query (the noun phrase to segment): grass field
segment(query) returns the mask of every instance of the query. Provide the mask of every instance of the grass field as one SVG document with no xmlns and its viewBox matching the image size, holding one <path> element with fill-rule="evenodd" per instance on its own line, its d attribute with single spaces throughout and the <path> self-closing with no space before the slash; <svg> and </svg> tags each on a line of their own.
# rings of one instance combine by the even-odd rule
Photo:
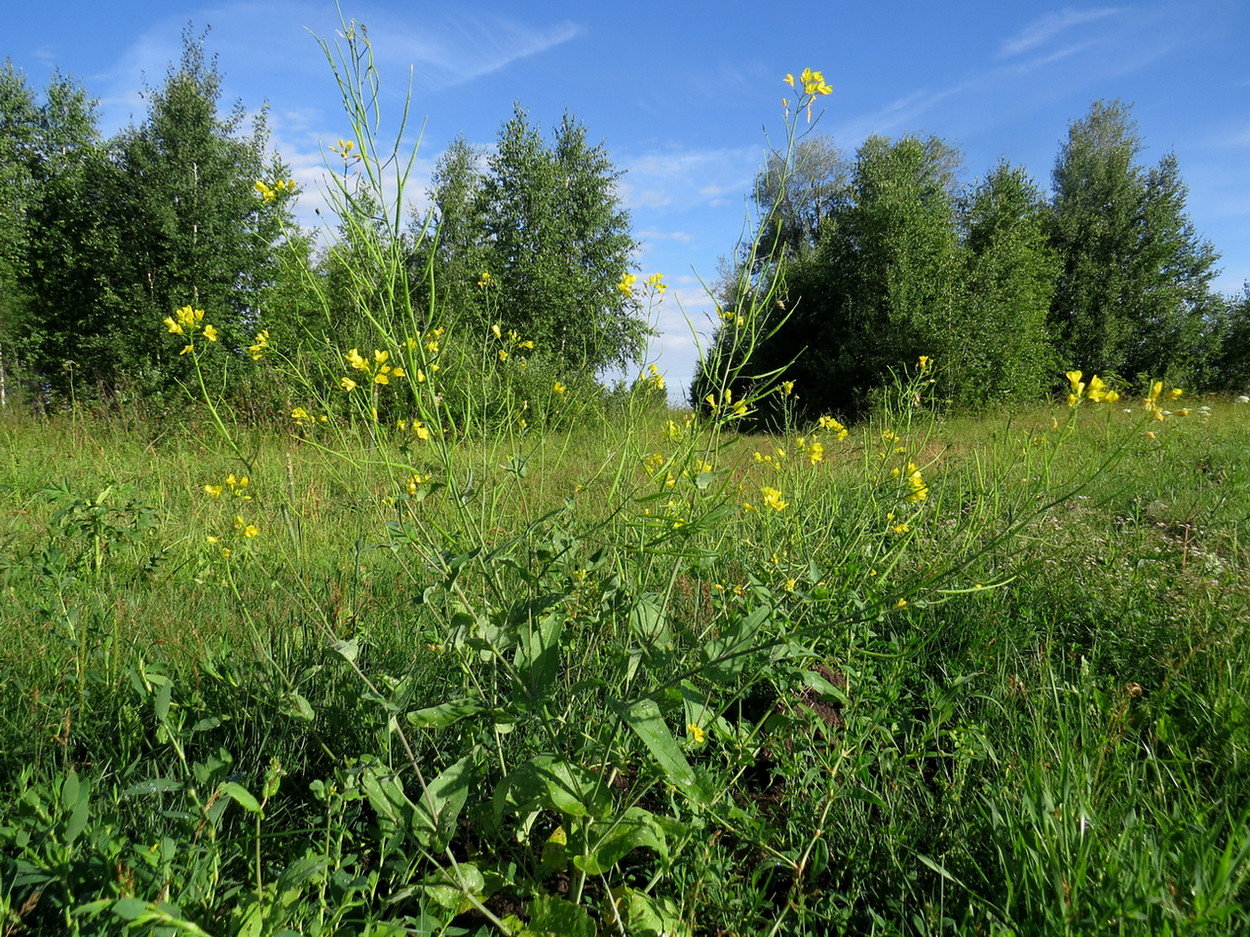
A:
<svg viewBox="0 0 1250 937">
<path fill-rule="evenodd" d="M 735 435 L 729 422 L 629 403 L 567 431 L 518 431 L 410 445 L 351 423 L 231 429 L 229 445 L 204 408 L 160 420 L 7 414 L 0 421 L 0 619 L 0 916 L 4 933 L 942 934 L 1231 934 L 1250 928 L 1250 702 L 1245 571 L 1250 510 L 1250 407 L 1212 399 L 1155 421 L 1139 399 L 954 418 L 908 406 L 906 393 L 863 426 L 796 427 L 771 437 Z"/>
</svg>

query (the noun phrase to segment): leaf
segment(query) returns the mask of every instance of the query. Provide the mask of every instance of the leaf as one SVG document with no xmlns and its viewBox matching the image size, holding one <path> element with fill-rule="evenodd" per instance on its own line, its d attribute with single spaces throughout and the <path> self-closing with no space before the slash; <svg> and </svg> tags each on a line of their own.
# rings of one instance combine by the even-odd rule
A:
<svg viewBox="0 0 1250 937">
<path fill-rule="evenodd" d="M 560 659 L 560 638 L 566 618 L 563 608 L 555 608 L 544 614 L 535 624 L 531 619 L 531 626 L 520 634 L 515 656 L 515 665 L 531 701 L 541 700 L 549 696 L 558 675 Z"/>
<path fill-rule="evenodd" d="M 357 660 L 360 649 L 359 642 L 356 638 L 349 640 L 340 640 L 335 642 L 332 646 L 333 650 L 345 658 L 348 662 L 353 663 Z"/>
<path fill-rule="evenodd" d="M 706 662 L 702 672 L 712 680 L 724 682 L 734 679 L 744 671 L 748 663 L 751 649 L 763 624 L 773 611 L 769 606 L 759 606 L 746 615 L 737 619 L 717 637 L 705 643 L 701 649 L 701 656 Z"/>
<path fill-rule="evenodd" d="M 585 909 L 566 900 L 554 896 L 540 895 L 531 901 L 529 906 L 530 922 L 523 932 L 523 937 L 594 937 L 597 931 L 594 921 Z"/>
<path fill-rule="evenodd" d="M 663 612 L 663 606 L 655 595 L 645 594 L 630 608 L 628 619 L 629 629 L 634 638 L 644 645 L 663 644 L 672 641 L 667 618 Z"/>
<path fill-rule="evenodd" d="M 315 715 L 313 709 L 305 697 L 296 691 L 290 691 L 283 694 L 281 699 L 282 705 L 282 712 L 286 715 L 307 722 L 314 722 Z"/>
<path fill-rule="evenodd" d="M 596 875 L 606 874 L 623 857 L 636 848 L 645 847 L 653 849 L 662 860 L 667 860 L 669 855 L 665 832 L 650 812 L 638 807 L 629 807 L 620 818 L 613 822 L 610 829 L 586 855 L 575 856 L 572 861 L 576 867 L 589 874 Z"/>
<path fill-rule="evenodd" d="M 711 802 L 711 796 L 695 773 L 663 718 L 656 703 L 648 698 L 627 706 L 620 702 L 613 702 L 609 704 L 614 713 L 634 731 L 659 765 L 670 783 L 696 803 L 707 804 Z"/>
<path fill-rule="evenodd" d="M 451 725 L 463 718 L 487 711 L 488 708 L 477 699 L 467 697 L 412 712 L 407 715 L 408 721 L 417 728 L 436 729 Z"/>
<path fill-rule="evenodd" d="M 549 755 L 541 755 L 533 758 L 515 770 L 496 787 L 493 800 L 496 819 L 501 819 L 507 812 L 527 812 L 537 806 L 556 810 L 568 816 L 582 816 L 603 817 L 611 811 L 611 796 L 601 778 L 585 769 Z"/>
<path fill-rule="evenodd" d="M 425 792 L 418 798 L 410 824 L 414 838 L 425 847 L 440 850 L 446 847 L 455 830 L 456 820 L 467 799 L 474 768 L 470 756 L 466 756 L 429 781 Z"/>
<path fill-rule="evenodd" d="M 611 890 L 616 911 L 626 924 L 626 932 L 633 937 L 690 937 L 691 930 L 681 918 L 676 903 L 668 898 L 656 898 L 625 886 Z"/>
<path fill-rule="evenodd" d="M 91 785 L 89 780 L 79 781 L 76 772 L 70 770 L 62 789 L 62 799 L 64 804 L 68 805 L 72 804 L 70 815 L 66 823 L 65 838 L 67 845 L 73 843 L 86 827 L 89 816 L 89 806 Z"/>
<path fill-rule="evenodd" d="M 149 902 L 136 897 L 123 897 L 113 903 L 112 910 L 115 915 L 127 921 L 134 921 L 149 910 L 151 906 Z"/>
<path fill-rule="evenodd" d="M 153 793 L 179 791 L 185 789 L 185 783 L 167 778 L 154 778 L 134 784 L 125 790 L 122 796 L 127 797 L 144 795 Z"/>
<path fill-rule="evenodd" d="M 247 811 L 254 814 L 261 812 L 261 806 L 254 796 L 238 783 L 227 781 L 221 785 L 220 791 L 235 801 Z"/>
</svg>

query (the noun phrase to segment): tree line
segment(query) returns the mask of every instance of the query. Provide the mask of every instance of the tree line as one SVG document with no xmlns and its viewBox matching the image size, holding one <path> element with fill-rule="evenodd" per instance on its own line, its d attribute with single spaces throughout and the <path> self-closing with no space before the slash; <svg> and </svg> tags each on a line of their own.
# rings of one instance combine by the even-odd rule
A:
<svg viewBox="0 0 1250 937">
<path fill-rule="evenodd" d="M 301 230 L 294 217 L 298 188 L 270 144 L 265 113 L 220 107 L 221 77 L 201 35 L 185 30 L 181 57 L 158 87 L 145 88 L 145 118 L 107 139 L 98 130 L 96 107 L 83 85 L 59 74 L 38 94 L 10 62 L 0 68 L 0 398 L 18 388 L 49 404 L 80 396 L 161 400 L 189 379 L 189 363 L 159 324 L 187 304 L 208 310 L 224 351 L 222 386 L 241 400 L 273 409 L 283 385 L 247 352 L 265 331 L 293 363 L 369 345 L 378 329 L 378 310 L 403 308 L 407 322 L 461 336 L 464 357 L 495 327 L 525 344 L 533 366 L 521 382 L 583 377 L 588 388 L 605 369 L 639 361 L 650 331 L 626 276 L 639 246 L 615 189 L 621 173 L 572 114 L 545 136 L 518 103 L 490 149 L 457 139 L 438 160 L 428 193 L 433 207 L 398 229 L 362 178 L 352 141 L 340 141 L 346 214 L 328 231 Z M 869 407 L 894 370 L 927 355 L 934 364 L 934 397 L 966 408 L 1037 398 L 1053 391 L 1056 375 L 1073 368 L 1130 384 L 1151 374 L 1196 388 L 1243 390 L 1250 382 L 1250 292 L 1229 298 L 1212 291 L 1218 255 L 1195 231 L 1186 213 L 1186 190 L 1174 155 L 1143 165 L 1141 137 L 1126 104 L 1100 101 L 1069 127 L 1046 195 L 1024 170 L 1003 161 L 972 186 L 961 185 L 962 157 L 938 136 L 869 137 L 850 158 L 821 135 L 803 138 L 790 157 L 775 156 L 760 170 L 752 193 L 761 218 L 756 243 L 718 299 L 730 311 L 746 292 L 774 288 L 778 309 L 756 342 L 737 341 L 742 316 L 727 313 L 691 388 L 698 406 L 725 368 L 795 383 L 803 408 L 852 417 Z M 397 308 L 393 281 L 374 269 L 381 259 L 404 267 Z M 732 389 L 739 400 L 752 381 L 740 375 Z"/>
<path fill-rule="evenodd" d="M 896 370 L 926 356 L 934 363 L 935 398 L 967 408 L 1039 398 L 1054 390 L 1057 375 L 1073 368 L 1137 386 L 1149 375 L 1204 389 L 1242 389 L 1250 380 L 1250 294 L 1225 297 L 1212 290 L 1218 256 L 1211 244 L 1198 237 L 1185 211 L 1186 189 L 1173 153 L 1148 166 L 1140 161 L 1142 142 L 1128 105 L 1102 100 L 1071 125 L 1056 161 L 1049 198 L 1022 168 L 1001 162 L 972 186 L 960 186 L 961 155 L 938 136 L 869 137 L 849 159 L 823 136 L 800 140 L 791 162 L 776 154 L 758 174 L 753 195 L 762 216 L 756 250 L 742 258 L 719 298 L 728 309 L 739 291 L 771 283 L 779 289 L 778 321 L 740 365 L 737 395 L 749 390 L 751 373 L 794 382 L 803 409 L 852 417 L 869 407 Z M 698 407 L 735 350 L 738 324 L 725 315 L 690 395 Z"/>
<path fill-rule="evenodd" d="M 548 140 L 518 104 L 489 153 L 458 139 L 439 160 L 429 193 L 432 212 L 410 211 L 402 229 L 392 224 L 352 140 L 330 147 L 342 160 L 344 202 L 327 230 L 301 230 L 293 210 L 299 191 L 280 156 L 271 151 L 265 110 L 249 119 L 241 103 L 221 113 L 221 76 L 200 35 L 187 28 L 181 57 L 158 87 L 144 89 L 147 111 L 143 120 L 105 140 L 98 130 L 96 105 L 82 85 L 58 73 L 40 94 L 10 62 L 0 68 L 0 369 L 10 395 L 18 385 L 46 404 L 79 398 L 163 400 L 189 378 L 190 365 L 160 323 L 186 305 L 206 310 L 217 331 L 226 392 L 247 403 L 282 393 L 280 377 L 248 353 L 262 331 L 291 367 L 320 355 L 323 362 L 377 341 L 379 329 L 439 329 L 471 350 L 493 329 L 513 336 L 531 358 L 533 380 L 557 370 L 567 381 L 639 358 L 649 332 L 634 294 L 620 286 L 638 247 L 614 186 L 620 174 L 580 122 L 567 113 Z M 394 284 L 378 263 L 401 264 L 402 297 L 379 295 Z M 379 320 L 402 309 L 405 323 Z"/>
</svg>

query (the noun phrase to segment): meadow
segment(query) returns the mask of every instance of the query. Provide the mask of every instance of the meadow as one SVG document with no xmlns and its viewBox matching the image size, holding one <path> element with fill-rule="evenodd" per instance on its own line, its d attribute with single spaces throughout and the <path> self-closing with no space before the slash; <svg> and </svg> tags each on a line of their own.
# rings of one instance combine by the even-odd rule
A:
<svg viewBox="0 0 1250 937">
<path fill-rule="evenodd" d="M 943 360 L 900 361 L 863 420 L 801 417 L 802 385 L 746 370 L 751 350 L 775 325 L 778 281 L 746 277 L 704 367 L 700 410 L 671 409 L 664 374 L 644 364 L 632 385 L 607 392 L 501 322 L 441 322 L 437 303 L 416 307 L 403 242 L 403 185 L 413 160 L 376 141 L 369 54 L 348 29 L 340 77 L 359 170 L 336 177 L 344 235 L 360 247 L 352 271 L 356 334 L 256 332 L 250 345 L 228 348 L 210 310 L 185 305 L 152 325 L 187 368 L 185 400 L 0 412 L 0 933 L 15 934 L 449 935 L 1232 934 L 1250 931 L 1250 745 L 1246 527 L 1250 513 L 1250 404 L 1068 372 L 1066 398 L 963 416 L 935 397 Z M 829 86 L 808 70 L 793 87 L 788 160 L 800 121 Z M 617 289 L 662 302 L 664 278 L 625 273 Z M 747 432 L 762 412 L 773 431 Z"/>
<path fill-rule="evenodd" d="M 639 396 L 574 429 L 443 443 L 443 463 L 367 431 L 340 430 L 334 448 L 316 438 L 327 426 L 240 427 L 227 446 L 206 407 L 168 419 L 7 414 L 3 422 L 2 803 L 4 933 L 913 933 L 1244 933 L 1250 860 L 1244 523 L 1250 512 L 1250 405 L 1198 400 L 1160 420 L 1136 399 L 957 418 L 912 405 L 926 372 L 914 366 L 908 384 L 869 423 L 744 436 Z"/>
</svg>

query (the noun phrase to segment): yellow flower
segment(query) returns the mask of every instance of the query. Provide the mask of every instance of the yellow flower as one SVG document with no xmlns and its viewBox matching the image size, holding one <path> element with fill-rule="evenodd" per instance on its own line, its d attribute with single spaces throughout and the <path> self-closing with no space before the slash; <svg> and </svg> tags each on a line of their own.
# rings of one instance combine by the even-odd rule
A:
<svg viewBox="0 0 1250 937">
<path fill-rule="evenodd" d="M 218 339 L 218 333 L 214 326 L 208 324 L 203 327 L 203 334 L 209 341 L 216 342 Z"/>
<path fill-rule="evenodd" d="M 628 297 L 633 295 L 633 285 L 638 279 L 636 274 L 625 273 L 618 284 L 617 288 L 623 295 Z"/>
<path fill-rule="evenodd" d="M 501 325 L 498 323 L 492 325 L 491 330 L 493 334 L 496 339 L 502 339 Z"/>
<path fill-rule="evenodd" d="M 482 289 L 486 289 L 492 283 L 492 275 L 487 271 L 483 271 L 477 283 L 477 286 Z"/>
<path fill-rule="evenodd" d="M 1167 395 L 1169 399 L 1174 400 L 1179 399 L 1183 395 L 1184 391 L 1180 388 L 1175 388 L 1175 387 L 1169 391 Z"/>
<path fill-rule="evenodd" d="M 384 385 L 389 384 L 389 379 L 388 374 L 380 370 L 374 377 L 374 384 Z"/>
<path fill-rule="evenodd" d="M 218 499 L 224 491 L 223 486 L 219 485 L 206 484 L 204 487 L 204 491 L 211 496 Z"/>
<path fill-rule="evenodd" d="M 787 73 L 783 79 L 784 82 L 788 84 L 793 88 L 795 84 L 794 77 L 791 73 Z"/>
<path fill-rule="evenodd" d="M 180 355 L 184 355 L 194 350 L 194 344 L 187 344 L 179 353 Z"/>
<path fill-rule="evenodd" d="M 908 474 L 907 478 L 910 489 L 911 489 L 905 500 L 911 503 L 917 503 L 927 498 L 927 487 L 917 466 L 913 463 L 909 462 L 907 468 Z"/>
<path fill-rule="evenodd" d="M 172 318 L 167 316 L 163 321 L 166 326 L 169 333 L 180 335 L 184 334 L 184 331 L 181 325 Z"/>
<path fill-rule="evenodd" d="M 243 529 L 243 536 L 246 538 L 255 538 L 259 533 L 258 527 L 254 524 L 248 524 Z"/>
<path fill-rule="evenodd" d="M 900 609 L 905 608 L 908 604 L 907 599 L 901 598 L 897 600 L 893 608 Z"/>
<path fill-rule="evenodd" d="M 357 348 L 352 348 L 344 357 L 347 363 L 354 369 L 364 371 L 369 369 L 368 363 L 362 356 Z"/>
<path fill-rule="evenodd" d="M 780 490 L 769 487 L 762 487 L 760 490 L 766 505 L 776 511 L 781 512 L 788 506 L 788 502 L 782 500 L 782 494 Z"/>
<path fill-rule="evenodd" d="M 184 326 L 195 327 L 197 323 L 203 319 L 205 312 L 201 309 L 194 309 L 191 305 L 178 308 L 174 313 L 179 323 Z"/>
<path fill-rule="evenodd" d="M 439 342 L 435 339 L 430 339 L 426 344 L 426 348 L 428 352 L 436 354 L 439 350 Z"/>
<path fill-rule="evenodd" d="M 799 78 L 804 86 L 804 93 L 811 95 L 827 95 L 832 93 L 832 89 L 826 82 L 823 75 L 820 71 L 814 71 L 810 69 L 805 69 Z"/>
<path fill-rule="evenodd" d="M 696 744 L 702 744 L 705 740 L 705 731 L 696 723 L 689 723 L 687 727 L 693 742 Z"/>
<path fill-rule="evenodd" d="M 355 389 L 357 385 L 355 381 L 348 377 L 341 378 L 340 384 L 345 391 L 351 391 Z"/>
<path fill-rule="evenodd" d="M 276 197 L 276 192 L 264 182 L 258 179 L 254 184 L 254 188 L 262 197 L 265 202 L 273 201 Z"/>
<path fill-rule="evenodd" d="M 505 362 L 509 356 L 507 350 L 501 349 L 497 351 L 499 362 Z"/>
<path fill-rule="evenodd" d="M 558 395 L 563 395 L 566 390 L 566 386 L 558 380 L 554 382 L 553 388 L 553 392 Z"/>
<path fill-rule="evenodd" d="M 791 380 L 781 382 L 783 394 L 787 396 L 792 395 L 795 382 Z"/>
<path fill-rule="evenodd" d="M 918 362 L 918 368 L 922 374 L 928 372 L 931 362 L 930 356 L 920 355 Z"/>
<path fill-rule="evenodd" d="M 819 442 L 813 442 L 810 447 L 807 454 L 809 460 L 812 465 L 815 465 L 823 460 L 824 456 L 824 452 L 823 445 Z"/>
<path fill-rule="evenodd" d="M 648 278 L 647 282 L 654 292 L 661 294 L 665 293 L 667 289 L 667 284 L 663 283 L 663 274 L 657 273 L 652 275 Z"/>
<path fill-rule="evenodd" d="M 301 421 L 310 419 L 309 413 L 300 407 L 296 407 L 291 412 L 291 418 L 297 421 Z"/>
<path fill-rule="evenodd" d="M 248 350 L 252 360 L 259 360 L 269 347 L 269 334 L 268 330 L 262 330 L 255 335 L 253 345 L 249 346 Z"/>
</svg>

